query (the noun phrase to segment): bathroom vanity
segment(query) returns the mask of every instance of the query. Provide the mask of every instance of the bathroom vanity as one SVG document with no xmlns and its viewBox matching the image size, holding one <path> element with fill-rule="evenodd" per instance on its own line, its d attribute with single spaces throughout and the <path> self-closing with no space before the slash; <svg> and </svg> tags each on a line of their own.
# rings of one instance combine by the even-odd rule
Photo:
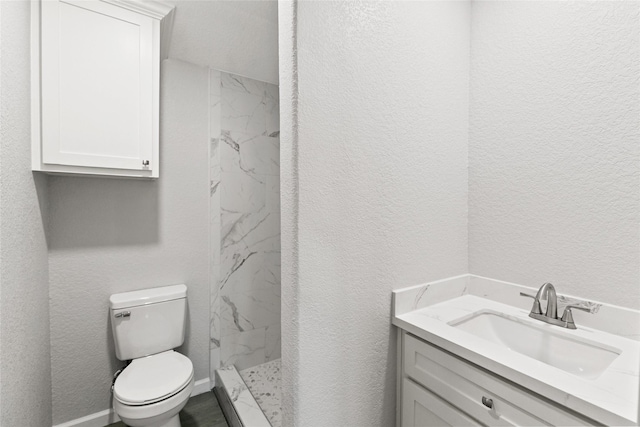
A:
<svg viewBox="0 0 640 427">
<path fill-rule="evenodd" d="M 398 327 L 398 383 L 397 426 L 483 425 L 509 426 L 524 425 L 637 425 L 640 346 L 637 329 L 640 322 L 640 312 L 559 295 L 558 304 L 560 308 L 569 304 L 576 304 L 590 313 L 574 313 L 577 329 L 573 330 L 545 323 L 529 317 L 532 301 L 521 297 L 519 292 L 536 293 L 534 289 L 475 276 L 466 275 L 451 279 L 394 291 L 392 323 Z"/>
</svg>

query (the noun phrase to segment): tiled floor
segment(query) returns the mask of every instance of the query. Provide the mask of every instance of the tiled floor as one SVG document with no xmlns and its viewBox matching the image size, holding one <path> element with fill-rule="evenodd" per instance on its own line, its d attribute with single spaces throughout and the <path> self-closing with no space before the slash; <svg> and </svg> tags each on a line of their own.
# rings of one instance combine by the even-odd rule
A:
<svg viewBox="0 0 640 427">
<path fill-rule="evenodd" d="M 243 370 L 239 372 L 245 383 L 273 427 L 279 427 L 282 425 L 281 404 L 281 359 L 278 359 L 250 368 Z"/>
<path fill-rule="evenodd" d="M 183 427 L 229 427 L 216 398 L 212 391 L 190 398 L 186 406 L 180 413 L 180 420 Z M 125 427 L 125 423 L 118 422 L 105 427 Z"/>
</svg>

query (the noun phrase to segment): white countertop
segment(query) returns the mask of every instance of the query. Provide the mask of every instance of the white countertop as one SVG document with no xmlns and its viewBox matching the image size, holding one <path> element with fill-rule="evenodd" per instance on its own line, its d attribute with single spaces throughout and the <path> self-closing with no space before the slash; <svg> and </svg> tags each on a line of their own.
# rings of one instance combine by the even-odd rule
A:
<svg viewBox="0 0 640 427">
<path fill-rule="evenodd" d="M 467 294 L 454 297 L 430 306 L 414 309 L 403 313 L 399 310 L 394 311 L 392 323 L 408 332 L 480 366 L 598 422 L 608 425 L 637 425 L 640 369 L 640 342 L 621 336 L 582 326 L 576 319 L 578 330 L 570 330 L 547 324 L 528 317 L 530 311 L 474 295 Z M 592 341 L 621 350 L 620 354 L 598 378 L 586 379 L 546 364 L 449 325 L 448 323 L 480 310 L 489 310 L 505 314 L 525 323 L 533 324 L 537 327 L 550 330 L 557 334 L 567 334 L 578 339 Z"/>
</svg>

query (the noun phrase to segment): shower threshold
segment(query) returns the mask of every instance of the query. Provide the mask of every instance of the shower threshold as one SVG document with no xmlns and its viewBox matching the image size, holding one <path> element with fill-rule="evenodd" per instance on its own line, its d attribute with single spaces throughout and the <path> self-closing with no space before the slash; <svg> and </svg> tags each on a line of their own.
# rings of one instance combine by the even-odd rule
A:
<svg viewBox="0 0 640 427">
<path fill-rule="evenodd" d="M 280 392 L 281 376 L 280 372 L 281 360 L 277 359 L 272 361 L 253 367 L 238 372 L 234 366 L 225 367 L 216 371 L 216 385 L 214 389 L 230 427 L 281 427 L 281 411 Z"/>
</svg>

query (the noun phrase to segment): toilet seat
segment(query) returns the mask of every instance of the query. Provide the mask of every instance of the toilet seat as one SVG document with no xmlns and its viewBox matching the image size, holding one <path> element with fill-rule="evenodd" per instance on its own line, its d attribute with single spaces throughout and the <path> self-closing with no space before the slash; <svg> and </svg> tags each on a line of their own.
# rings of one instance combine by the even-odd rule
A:
<svg viewBox="0 0 640 427">
<path fill-rule="evenodd" d="M 144 405 L 128 405 L 120 402 L 117 398 L 113 397 L 113 407 L 116 413 L 125 424 L 132 427 L 149 427 L 166 421 L 177 416 L 186 404 L 190 397 L 194 384 L 193 378 L 191 382 L 180 391 L 173 395 L 155 403 Z M 175 421 L 174 425 L 179 425 Z"/>
<path fill-rule="evenodd" d="M 171 397 L 186 387 L 193 379 L 193 364 L 186 356 L 171 350 L 165 352 L 133 360 L 122 372 L 117 378 L 114 385 L 114 398 L 124 405 L 135 406 L 149 405 Z"/>
</svg>

